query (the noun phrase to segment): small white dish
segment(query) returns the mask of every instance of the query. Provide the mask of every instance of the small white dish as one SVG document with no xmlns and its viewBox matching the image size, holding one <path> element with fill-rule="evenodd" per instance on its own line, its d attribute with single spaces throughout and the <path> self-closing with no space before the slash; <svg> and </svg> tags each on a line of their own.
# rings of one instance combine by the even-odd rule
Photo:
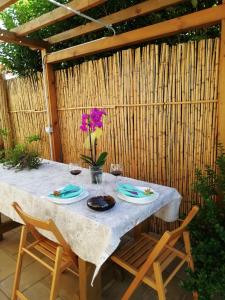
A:
<svg viewBox="0 0 225 300">
<path fill-rule="evenodd" d="M 147 190 L 145 189 L 150 189 L 151 193 L 152 192 L 154 193 L 148 196 L 139 198 L 137 198 L 128 196 L 123 194 L 119 192 L 117 192 L 117 196 L 121 199 L 128 202 L 136 204 L 148 204 L 158 199 L 159 195 L 160 194 L 156 192 L 152 189 L 148 187 L 138 186 L 134 186 L 137 188 L 143 191 Z"/>
<path fill-rule="evenodd" d="M 54 197 L 44 197 L 46 198 L 51 202 L 56 204 L 63 205 L 72 204 L 80 201 L 86 198 L 87 196 L 88 198 L 89 192 L 85 190 L 78 196 L 74 197 L 65 199 Z"/>
</svg>

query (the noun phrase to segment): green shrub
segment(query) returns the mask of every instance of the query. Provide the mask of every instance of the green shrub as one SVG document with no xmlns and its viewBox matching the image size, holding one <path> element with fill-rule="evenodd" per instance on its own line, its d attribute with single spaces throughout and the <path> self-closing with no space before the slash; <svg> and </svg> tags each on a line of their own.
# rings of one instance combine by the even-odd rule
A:
<svg viewBox="0 0 225 300">
<path fill-rule="evenodd" d="M 2 150 L 2 157 L 0 151 L 0 162 L 4 163 L 4 165 L 8 168 L 14 168 L 18 170 L 22 170 L 26 168 L 29 169 L 36 169 L 40 166 L 41 162 L 41 160 L 37 151 L 31 150 L 30 151 L 29 145 L 40 140 L 40 136 L 34 135 L 26 138 L 26 141 L 22 144 L 18 144 L 13 147 L 13 148 L 6 150 Z"/>
<path fill-rule="evenodd" d="M 217 173 L 213 168 L 208 166 L 204 172 L 197 170 L 196 173 L 196 181 L 194 185 L 195 190 L 201 197 L 202 201 L 202 205 L 199 213 L 190 225 L 192 248 L 192 252 L 195 264 L 195 273 L 188 269 L 187 274 L 187 279 L 183 282 L 183 286 L 190 291 L 198 290 L 199 296 L 199 300 L 220 299 L 225 299 L 225 154 L 221 147 L 216 161 Z"/>
<path fill-rule="evenodd" d="M 3 142 L 4 140 L 7 136 L 8 135 L 8 131 L 5 129 L 0 128 L 0 163 L 3 162 L 3 161 L 5 157 L 4 143 Z"/>
</svg>

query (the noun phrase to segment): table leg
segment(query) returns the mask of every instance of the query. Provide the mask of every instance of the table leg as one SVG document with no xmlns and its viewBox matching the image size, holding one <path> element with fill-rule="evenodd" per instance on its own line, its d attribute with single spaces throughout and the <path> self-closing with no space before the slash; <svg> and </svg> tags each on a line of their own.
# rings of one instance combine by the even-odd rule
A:
<svg viewBox="0 0 225 300">
<path fill-rule="evenodd" d="M 80 300 L 101 300 L 101 269 L 99 272 L 96 278 L 95 279 L 93 287 L 91 286 L 91 282 L 93 274 L 95 267 L 94 265 L 79 258 L 79 286 Z"/>
</svg>

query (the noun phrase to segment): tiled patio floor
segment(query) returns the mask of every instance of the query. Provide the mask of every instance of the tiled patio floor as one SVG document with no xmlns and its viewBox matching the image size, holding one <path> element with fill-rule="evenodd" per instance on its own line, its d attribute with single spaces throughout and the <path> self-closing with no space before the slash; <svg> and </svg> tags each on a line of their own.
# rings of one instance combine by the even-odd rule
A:
<svg viewBox="0 0 225 300">
<path fill-rule="evenodd" d="M 10 299 L 16 261 L 20 230 L 20 227 L 4 235 L 4 240 L 0 242 L 0 300 L 8 300 Z M 50 277 L 47 270 L 42 266 L 28 257 L 25 257 L 22 275 L 21 289 L 30 300 L 47 300 L 49 296 Z M 112 267 L 110 266 L 102 273 L 103 283 L 103 300 L 119 300 L 129 283 L 131 278 L 128 274 L 124 273 L 125 275 L 123 281 L 116 279 L 112 274 Z M 70 272 L 65 272 L 62 276 L 60 282 L 60 288 L 58 300 L 78 300 L 77 294 L 78 288 L 78 283 L 74 276 Z M 170 284 L 169 284 L 167 292 L 167 300 L 186 300 L 193 299 L 191 295 L 179 287 L 180 279 L 185 275 L 182 269 Z M 154 300 L 158 299 L 154 291 L 147 287 L 142 285 L 137 291 L 133 298 L 135 300 L 147 300 L 149 299 Z"/>
</svg>

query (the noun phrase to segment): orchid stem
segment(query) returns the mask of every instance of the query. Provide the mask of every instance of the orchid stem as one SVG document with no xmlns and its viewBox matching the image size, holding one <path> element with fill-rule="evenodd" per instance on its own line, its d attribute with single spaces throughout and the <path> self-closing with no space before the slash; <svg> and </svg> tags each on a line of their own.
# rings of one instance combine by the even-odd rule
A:
<svg viewBox="0 0 225 300">
<path fill-rule="evenodd" d="M 89 129 L 89 136 L 90 148 L 92 163 L 94 161 L 93 158 L 93 151 L 92 146 L 91 133 L 90 125 L 88 125 Z"/>
<path fill-rule="evenodd" d="M 97 160 L 97 139 L 95 139 L 94 146 L 94 151 L 95 159 L 95 163 Z"/>
</svg>

